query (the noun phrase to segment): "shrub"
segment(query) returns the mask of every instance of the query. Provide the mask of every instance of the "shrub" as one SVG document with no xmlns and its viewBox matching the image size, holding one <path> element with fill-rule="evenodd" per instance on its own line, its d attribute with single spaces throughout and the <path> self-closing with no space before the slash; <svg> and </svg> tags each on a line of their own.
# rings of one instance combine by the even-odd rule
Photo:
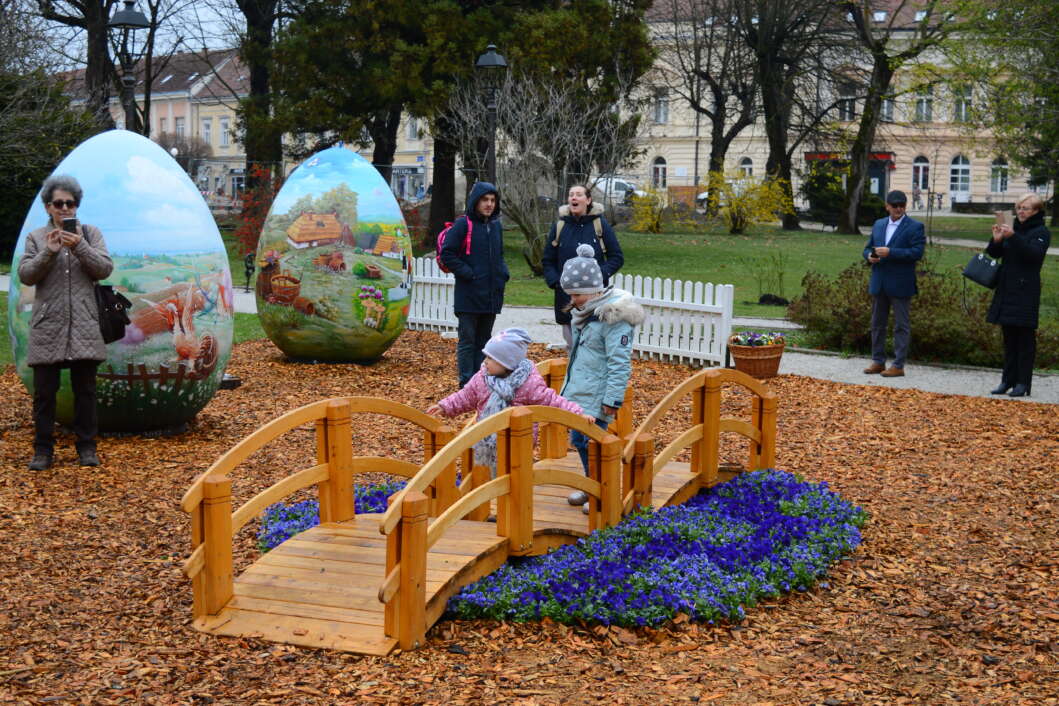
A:
<svg viewBox="0 0 1059 706">
<path fill-rule="evenodd" d="M 668 203 L 667 194 L 653 187 L 648 187 L 644 195 L 633 195 L 631 199 L 632 203 L 632 221 L 630 225 L 631 230 L 638 232 L 657 234 L 663 231 L 663 216 Z"/>
<path fill-rule="evenodd" d="M 921 361 L 935 361 L 995 367 L 1002 365 L 1003 357 L 1000 327 L 986 324 L 986 318 L 993 292 L 964 281 L 958 272 L 941 272 L 928 265 L 918 272 L 918 294 L 912 301 L 912 332 L 909 357 Z M 803 293 L 793 301 L 788 309 L 788 318 L 805 326 L 809 345 L 827 349 L 871 353 L 870 326 L 872 298 L 868 293 L 870 269 L 866 262 L 853 263 L 831 280 L 815 272 L 808 272 L 802 280 Z M 1038 332 L 1037 368 L 1059 366 L 1059 325 L 1047 321 Z"/>
<path fill-rule="evenodd" d="M 802 175 L 803 178 L 800 193 L 810 204 L 809 218 L 815 220 L 823 220 L 827 217 L 835 217 L 841 212 L 845 196 L 842 180 L 843 175 L 848 173 L 848 169 L 824 162 L 812 162 Z M 871 225 L 876 220 L 886 215 L 885 207 L 882 198 L 871 192 L 866 184 L 859 203 L 857 220 L 859 225 Z"/>
<path fill-rule="evenodd" d="M 753 224 L 772 221 L 783 214 L 795 212 L 793 203 L 786 193 L 784 179 L 756 179 L 737 172 L 724 176 L 713 172 L 710 176 L 711 183 L 716 183 L 719 188 L 711 192 L 708 210 L 718 212 L 726 223 L 731 234 L 740 234 Z"/>
</svg>

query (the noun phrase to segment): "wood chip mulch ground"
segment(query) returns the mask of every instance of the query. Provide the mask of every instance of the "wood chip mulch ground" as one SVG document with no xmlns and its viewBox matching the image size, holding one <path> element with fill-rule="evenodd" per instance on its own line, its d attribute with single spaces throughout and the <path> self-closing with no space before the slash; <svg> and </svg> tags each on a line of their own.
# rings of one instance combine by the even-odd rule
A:
<svg viewBox="0 0 1059 706">
<path fill-rule="evenodd" d="M 871 513 L 862 547 L 812 590 L 752 608 L 743 624 L 679 624 L 656 630 L 442 621 L 430 633 L 425 648 L 380 659 L 205 635 L 190 629 L 191 591 L 178 566 L 188 553 L 189 523 L 177 504 L 184 490 L 217 456 L 267 420 L 311 400 L 347 394 L 377 395 L 423 407 L 454 389 L 454 343 L 430 333 L 406 333 L 375 366 L 291 364 L 267 341 L 237 345 L 228 371 L 243 378 L 242 388 L 220 392 L 187 432 L 176 436 L 108 438 L 101 442 L 102 469 L 78 468 L 70 437 L 63 438 L 56 468 L 39 474 L 25 469 L 31 450 L 30 400 L 10 366 L 0 378 L 0 587 L 0 703 L 516 703 L 905 704 L 1056 704 L 1059 687 L 1059 410 L 1054 406 L 843 384 L 786 375 L 768 382 L 780 397 L 779 467 L 824 482 Z M 312 431 L 305 428 L 251 458 L 234 476 L 239 502 L 294 470 L 312 465 Z M 418 438 L 377 416 L 356 422 L 357 451 L 415 458 Z M 634 365 L 637 422 L 665 392 L 692 372 L 681 366 L 642 360 Z M 236 555 L 242 567 L 254 557 L 254 522 L 237 537 Z M 725 455 L 739 461 L 740 447 L 726 442 Z M 534 359 L 549 357 L 535 345 Z"/>
</svg>

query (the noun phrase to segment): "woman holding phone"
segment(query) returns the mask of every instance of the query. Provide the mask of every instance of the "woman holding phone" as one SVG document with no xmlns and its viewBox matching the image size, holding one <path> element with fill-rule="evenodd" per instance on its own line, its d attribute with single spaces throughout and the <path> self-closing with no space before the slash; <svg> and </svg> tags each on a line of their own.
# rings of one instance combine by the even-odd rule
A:
<svg viewBox="0 0 1059 706">
<path fill-rule="evenodd" d="M 45 470 L 53 464 L 55 410 L 61 368 L 69 368 L 74 397 L 74 430 L 80 466 L 99 466 L 96 451 L 97 420 L 96 403 L 96 367 L 107 356 L 99 324 L 94 284 L 111 274 L 113 266 L 100 230 L 88 224 L 79 224 L 76 217 L 83 193 L 77 180 L 68 175 L 55 175 L 45 181 L 40 194 L 49 218 L 48 224 L 29 233 L 18 267 L 19 281 L 26 286 L 35 286 L 27 361 L 33 372 L 34 455 L 29 465 L 30 470 Z"/>
<path fill-rule="evenodd" d="M 1018 397 L 1030 395 L 1032 374 L 1035 356 L 1041 286 L 1040 274 L 1050 241 L 1050 233 L 1044 224 L 1043 201 L 1036 193 L 1026 193 L 1015 203 L 1016 218 L 1015 224 L 1009 224 L 1000 212 L 992 229 L 992 237 L 986 249 L 987 254 L 1001 261 L 996 289 L 987 317 L 987 322 L 1001 325 L 1004 345 L 1004 365 L 1001 383 L 992 393 Z"/>
</svg>

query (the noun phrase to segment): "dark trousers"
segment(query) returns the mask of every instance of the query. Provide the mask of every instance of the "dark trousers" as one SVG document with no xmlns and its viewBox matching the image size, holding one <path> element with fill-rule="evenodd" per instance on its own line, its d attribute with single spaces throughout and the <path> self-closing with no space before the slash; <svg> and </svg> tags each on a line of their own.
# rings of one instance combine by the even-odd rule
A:
<svg viewBox="0 0 1059 706">
<path fill-rule="evenodd" d="M 587 477 L 589 471 L 588 462 L 588 445 L 591 439 L 579 431 L 571 429 L 570 434 L 571 443 L 577 451 L 581 459 L 584 471 Z M 596 425 L 605 430 L 609 427 L 609 422 L 596 418 Z"/>
<path fill-rule="evenodd" d="M 894 313 L 894 352 L 893 367 L 903 369 L 906 359 L 910 341 L 910 298 L 898 298 L 883 294 L 873 295 L 873 303 L 871 325 L 872 359 L 876 363 L 885 364 L 886 358 L 885 350 L 887 326 L 891 307 Z"/>
<path fill-rule="evenodd" d="M 1004 352 L 1003 382 L 1012 385 L 1020 384 L 1030 386 L 1035 358 L 1036 344 L 1036 329 L 1025 327 L 1002 325 Z"/>
<path fill-rule="evenodd" d="M 76 447 L 79 451 L 83 449 L 95 449 L 98 426 L 96 396 L 96 372 L 99 361 L 89 360 L 78 360 L 63 364 L 33 366 L 33 413 L 35 428 L 34 450 L 52 455 L 54 444 L 54 428 L 56 412 L 56 397 L 60 384 L 60 374 L 63 367 L 69 368 L 74 398 L 74 417 L 73 428 L 76 438 Z"/>
<path fill-rule="evenodd" d="M 457 312 L 458 326 L 457 359 L 457 369 L 460 388 L 464 387 L 482 365 L 485 356 L 482 350 L 492 335 L 492 329 L 496 318 L 496 314 L 468 313 Z"/>
</svg>

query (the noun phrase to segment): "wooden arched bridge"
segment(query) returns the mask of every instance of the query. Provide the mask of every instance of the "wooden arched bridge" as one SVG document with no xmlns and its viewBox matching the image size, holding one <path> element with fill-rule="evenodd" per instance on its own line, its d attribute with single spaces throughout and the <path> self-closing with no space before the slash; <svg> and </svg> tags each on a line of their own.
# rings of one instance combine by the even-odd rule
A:
<svg viewBox="0 0 1059 706">
<path fill-rule="evenodd" d="M 511 556 L 537 555 L 616 522 L 639 506 L 675 504 L 728 478 L 719 469 L 719 440 L 721 432 L 739 433 L 749 441 L 749 470 L 774 466 L 777 398 L 760 382 L 736 370 L 708 369 L 693 375 L 662 399 L 634 432 L 629 432 L 628 403 L 617 425 L 625 440 L 561 409 L 535 406 L 511 408 L 457 432 L 440 421 L 406 405 L 376 398 L 354 397 L 323 400 L 292 411 L 259 428 L 216 461 L 184 494 L 181 507 L 191 515 L 192 552 L 183 569 L 193 582 L 194 628 L 217 635 L 254 636 L 278 642 L 378 655 L 419 646 L 445 609 L 446 602 L 462 587 L 496 570 Z M 320 523 L 266 553 L 236 577 L 233 569 L 232 536 L 270 505 L 314 484 L 319 495 Z M 230 473 L 253 453 L 286 432 L 310 422 L 316 425 L 317 464 L 289 475 L 233 511 Z M 390 458 L 352 455 L 351 415 L 384 414 L 422 428 L 424 452 L 422 465 Z M 354 513 L 354 475 L 377 471 L 408 478 L 407 487 L 394 495 L 386 513 Z M 685 429 L 663 449 L 656 451 L 652 433 L 668 412 L 691 396 L 691 414 Z M 723 384 L 733 382 L 751 392 L 750 422 L 720 417 Z M 473 463 L 473 444 L 490 434 L 497 434 L 497 477 Z M 590 437 L 590 474 L 586 478 L 576 453 L 566 452 L 566 429 L 576 429 Z M 589 515 L 565 501 L 570 488 L 582 490 L 591 497 Z M 566 361 L 547 361 L 539 366 L 552 385 L 560 382 Z M 534 424 L 540 424 L 539 460 L 534 460 Z M 690 447 L 690 463 L 672 460 Z M 487 521 L 495 507 L 495 522 Z"/>
</svg>

